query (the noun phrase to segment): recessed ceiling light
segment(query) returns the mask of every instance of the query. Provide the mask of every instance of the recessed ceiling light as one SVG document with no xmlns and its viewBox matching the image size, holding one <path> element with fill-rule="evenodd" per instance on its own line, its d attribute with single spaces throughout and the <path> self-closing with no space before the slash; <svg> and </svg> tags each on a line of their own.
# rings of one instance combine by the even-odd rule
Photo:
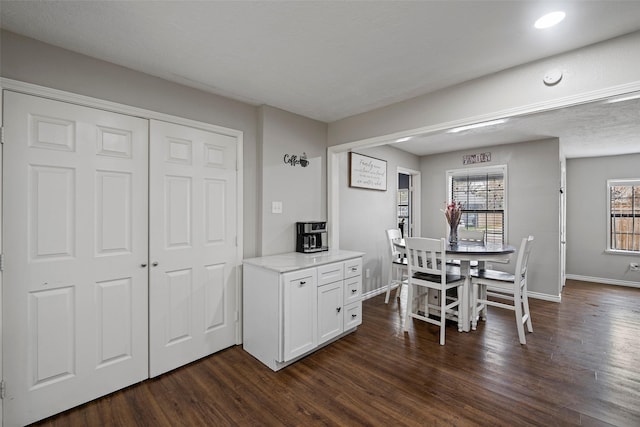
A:
<svg viewBox="0 0 640 427">
<path fill-rule="evenodd" d="M 508 120 L 506 119 L 500 119 L 496 120 L 488 121 L 469 125 L 454 128 L 446 132 L 451 133 L 455 133 L 460 132 L 466 130 L 479 128 L 484 127 L 491 126 L 499 124 L 504 123 Z"/>
<path fill-rule="evenodd" d="M 397 143 L 404 142 L 405 142 L 412 139 L 414 137 L 404 137 L 400 138 L 394 141 Z"/>
<path fill-rule="evenodd" d="M 551 27 L 556 25 L 564 19 L 566 15 L 564 11 L 556 11 L 547 14 L 539 18 L 534 24 L 535 28 L 539 29 L 543 29 Z"/>
</svg>

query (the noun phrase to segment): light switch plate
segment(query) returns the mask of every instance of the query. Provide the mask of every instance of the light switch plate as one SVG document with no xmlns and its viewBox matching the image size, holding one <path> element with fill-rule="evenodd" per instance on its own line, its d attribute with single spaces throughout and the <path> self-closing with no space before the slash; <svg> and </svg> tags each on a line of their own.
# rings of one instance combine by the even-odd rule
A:
<svg viewBox="0 0 640 427">
<path fill-rule="evenodd" d="M 283 211 L 283 206 L 281 201 L 273 201 L 272 204 L 272 213 L 275 214 L 281 214 Z"/>
</svg>

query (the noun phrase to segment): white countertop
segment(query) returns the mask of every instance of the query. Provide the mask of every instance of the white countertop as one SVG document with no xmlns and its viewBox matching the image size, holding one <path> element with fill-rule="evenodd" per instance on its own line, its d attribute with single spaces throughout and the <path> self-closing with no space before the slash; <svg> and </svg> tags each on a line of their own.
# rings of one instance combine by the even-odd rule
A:
<svg viewBox="0 0 640 427">
<path fill-rule="evenodd" d="M 345 250 L 330 250 L 326 251 L 306 254 L 305 253 L 293 252 L 254 258 L 244 259 L 243 263 L 283 273 L 302 269 L 346 260 L 363 256 L 365 253 Z"/>
</svg>

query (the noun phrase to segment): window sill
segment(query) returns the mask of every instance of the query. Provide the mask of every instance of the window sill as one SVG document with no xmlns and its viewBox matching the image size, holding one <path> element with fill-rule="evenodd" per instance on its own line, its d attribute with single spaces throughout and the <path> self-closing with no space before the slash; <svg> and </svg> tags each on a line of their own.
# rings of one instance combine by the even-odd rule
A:
<svg viewBox="0 0 640 427">
<path fill-rule="evenodd" d="M 640 256 L 640 251 L 619 250 L 613 249 L 605 249 L 605 253 L 615 255 Z"/>
</svg>

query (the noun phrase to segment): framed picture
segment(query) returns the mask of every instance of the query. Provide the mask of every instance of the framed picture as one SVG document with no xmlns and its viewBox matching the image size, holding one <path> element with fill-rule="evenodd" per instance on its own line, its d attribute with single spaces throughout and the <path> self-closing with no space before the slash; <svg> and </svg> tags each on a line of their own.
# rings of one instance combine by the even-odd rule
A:
<svg viewBox="0 0 640 427">
<path fill-rule="evenodd" d="M 387 191 L 387 161 L 351 152 L 349 154 L 349 186 L 353 187 L 384 191 Z"/>
</svg>

